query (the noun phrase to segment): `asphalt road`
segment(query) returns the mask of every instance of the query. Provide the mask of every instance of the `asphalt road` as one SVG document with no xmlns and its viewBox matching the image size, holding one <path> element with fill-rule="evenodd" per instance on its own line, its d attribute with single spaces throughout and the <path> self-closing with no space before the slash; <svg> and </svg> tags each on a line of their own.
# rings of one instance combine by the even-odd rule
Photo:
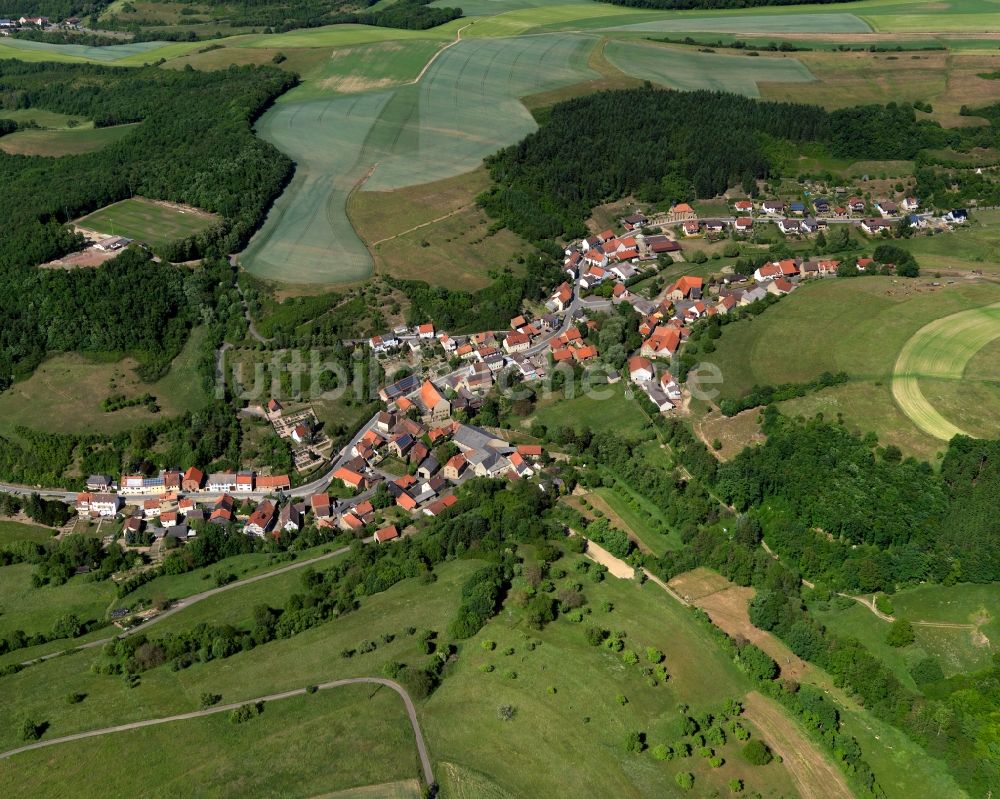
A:
<svg viewBox="0 0 1000 799">
<path fill-rule="evenodd" d="M 32 743 L 0 754 L 0 759 L 5 759 L 19 753 L 98 736 L 134 730 L 172 722 L 204 717 L 220 713 L 229 712 L 247 704 L 272 702 L 307 694 L 306 687 L 196 711 L 156 719 L 152 719 L 88 731 Z M 377 677 L 358 677 L 332 681 L 317 685 L 318 690 L 327 690 L 347 685 L 364 684 L 382 685 L 395 691 L 403 700 L 414 735 L 426 785 L 434 784 L 433 772 L 426 744 L 416 714 L 415 707 L 410 697 L 403 687 L 394 681 Z"/>
</svg>

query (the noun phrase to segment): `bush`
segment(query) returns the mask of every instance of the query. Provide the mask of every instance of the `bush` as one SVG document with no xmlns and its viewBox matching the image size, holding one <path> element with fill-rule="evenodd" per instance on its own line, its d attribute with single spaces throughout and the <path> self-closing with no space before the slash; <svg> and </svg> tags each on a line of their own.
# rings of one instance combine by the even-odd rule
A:
<svg viewBox="0 0 1000 799">
<path fill-rule="evenodd" d="M 654 759 L 661 761 L 666 761 L 672 759 L 674 753 L 672 748 L 664 744 L 660 744 L 652 748 L 652 755 Z"/>
<path fill-rule="evenodd" d="M 244 704 L 230 713 L 230 722 L 234 724 L 242 724 L 255 718 L 261 714 L 264 706 L 262 702 Z"/>
<path fill-rule="evenodd" d="M 743 791 L 744 785 L 742 780 L 735 778 L 728 781 L 728 786 L 732 794 L 733 793 L 739 793 Z"/>
<path fill-rule="evenodd" d="M 679 787 L 685 790 L 689 790 L 693 788 L 695 780 L 694 775 L 689 772 L 681 772 L 676 775 L 675 780 Z"/>
<path fill-rule="evenodd" d="M 205 692 L 201 694 L 200 701 L 200 708 L 205 709 L 211 707 L 219 703 L 222 698 L 221 694 L 217 694 L 209 692 Z"/>
<path fill-rule="evenodd" d="M 769 747 L 764 743 L 758 739 L 753 739 L 744 746 L 741 753 L 744 760 L 752 765 L 765 765 L 769 763 L 773 760 L 773 755 Z"/>
<path fill-rule="evenodd" d="M 664 656 L 663 652 L 653 647 L 646 647 L 646 657 L 648 661 L 654 664 L 659 664 L 664 660 Z"/>
<path fill-rule="evenodd" d="M 945 676 L 939 662 L 934 657 L 926 657 L 915 664 L 910 670 L 911 675 L 918 686 L 930 684 L 944 680 Z"/>
<path fill-rule="evenodd" d="M 40 723 L 31 718 L 26 718 L 22 724 L 21 733 L 22 739 L 26 741 L 34 741 L 39 739 L 42 735 L 47 725 L 43 723 Z"/>
<path fill-rule="evenodd" d="M 484 640 L 481 642 L 481 646 L 484 651 L 491 651 L 495 650 L 496 646 L 496 642 L 489 640 Z"/>
<path fill-rule="evenodd" d="M 319 689 L 317 685 L 308 685 L 306 688 L 306 693 L 311 695 L 317 693 Z"/>
<path fill-rule="evenodd" d="M 722 766 L 724 762 L 724 758 L 716 756 L 709 759 L 709 763 L 712 768 L 718 768 Z"/>
<path fill-rule="evenodd" d="M 635 665 L 639 662 L 639 658 L 637 654 L 632 650 L 627 650 L 621 654 L 621 658 L 623 663 L 627 665 Z"/>
<path fill-rule="evenodd" d="M 516 709 L 512 706 L 508 704 L 503 704 L 497 707 L 497 713 L 498 719 L 505 721 L 509 721 L 513 720 L 516 714 Z"/>
<path fill-rule="evenodd" d="M 891 624 L 890 628 L 886 636 L 886 643 L 896 648 L 908 646 L 915 642 L 915 633 L 912 625 L 908 620 L 899 619 Z"/>
<path fill-rule="evenodd" d="M 68 694 L 67 699 L 67 704 L 78 704 L 83 702 L 87 695 L 84 693 L 75 692 Z"/>
<path fill-rule="evenodd" d="M 635 753 L 641 753 L 645 748 L 645 734 L 638 731 L 630 731 L 626 733 L 624 745 L 626 752 Z"/>
</svg>

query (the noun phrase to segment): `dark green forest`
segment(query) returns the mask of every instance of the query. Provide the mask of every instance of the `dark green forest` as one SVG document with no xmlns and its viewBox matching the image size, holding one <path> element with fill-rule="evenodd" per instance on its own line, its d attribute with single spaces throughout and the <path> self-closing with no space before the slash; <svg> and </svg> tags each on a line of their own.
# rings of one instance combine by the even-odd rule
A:
<svg viewBox="0 0 1000 799">
<path fill-rule="evenodd" d="M 486 159 L 494 185 L 478 199 L 490 214 L 529 240 L 585 236 L 584 221 L 594 206 L 632 194 L 645 203 L 664 203 L 716 196 L 735 184 L 755 195 L 757 179 L 773 177 L 776 167 L 769 154 L 805 142 L 821 142 L 834 157 L 866 159 L 911 159 L 926 148 L 977 146 L 985 140 L 997 140 L 993 126 L 945 131 L 937 123 L 919 120 L 909 105 L 861 106 L 828 112 L 817 106 L 761 101 L 726 93 L 661 90 L 649 87 L 602 92 L 555 105 L 536 133 Z"/>
<path fill-rule="evenodd" d="M 185 203 L 218 213 L 224 221 L 206 232 L 161 249 L 159 254 L 172 261 L 228 253 L 245 243 L 291 175 L 292 165 L 284 155 L 252 134 L 251 123 L 273 99 L 293 85 L 294 78 L 275 69 L 237 68 L 215 72 L 176 71 L 151 68 L 125 70 L 96 66 L 0 61 L 0 108 L 40 108 L 95 120 L 97 126 L 138 123 L 129 135 L 98 152 L 55 158 L 0 155 L 0 217 L 5 220 L 0 236 L 0 272 L 6 289 L 0 295 L 0 390 L 32 370 L 46 353 L 66 350 L 131 351 L 146 360 L 169 361 L 183 343 L 194 307 L 182 294 L 183 276 L 131 252 L 100 270 L 41 271 L 35 266 L 74 250 L 80 242 L 64 223 L 134 194 Z"/>
</svg>

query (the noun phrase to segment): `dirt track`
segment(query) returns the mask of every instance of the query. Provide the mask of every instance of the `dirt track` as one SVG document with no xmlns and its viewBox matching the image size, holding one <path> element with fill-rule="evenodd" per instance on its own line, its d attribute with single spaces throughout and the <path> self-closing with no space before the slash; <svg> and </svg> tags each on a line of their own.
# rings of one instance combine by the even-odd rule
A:
<svg viewBox="0 0 1000 799">
<path fill-rule="evenodd" d="M 853 799 L 854 796 L 842 774 L 824 757 L 775 702 L 754 691 L 747 694 L 744 701 L 746 718 L 757 727 L 765 741 L 775 753 L 780 755 L 803 799 Z"/>
</svg>

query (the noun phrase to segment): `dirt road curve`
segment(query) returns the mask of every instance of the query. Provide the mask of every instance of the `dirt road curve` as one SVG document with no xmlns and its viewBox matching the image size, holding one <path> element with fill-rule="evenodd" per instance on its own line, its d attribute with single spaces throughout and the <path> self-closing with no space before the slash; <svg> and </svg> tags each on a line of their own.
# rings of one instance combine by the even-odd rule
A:
<svg viewBox="0 0 1000 799">
<path fill-rule="evenodd" d="M 760 732 L 765 741 L 781 758 L 803 799 L 855 799 L 842 774 L 820 753 L 776 703 L 753 690 L 744 699 L 746 717 Z"/>
<path fill-rule="evenodd" d="M 246 704 L 277 701 L 308 693 L 304 687 L 280 693 L 192 712 L 156 719 L 145 720 L 111 727 L 83 732 L 33 743 L 0 754 L 1 760 L 23 752 L 88 738 L 143 728 L 172 722 L 198 718 L 234 710 Z M 435 782 L 426 745 L 418 722 L 414 705 L 407 692 L 397 683 L 388 679 L 373 677 L 358 677 L 327 682 L 316 686 L 321 691 L 348 685 L 365 684 L 375 684 L 384 686 L 393 690 L 402 698 L 412 727 L 425 781 L 429 786 Z"/>
</svg>

